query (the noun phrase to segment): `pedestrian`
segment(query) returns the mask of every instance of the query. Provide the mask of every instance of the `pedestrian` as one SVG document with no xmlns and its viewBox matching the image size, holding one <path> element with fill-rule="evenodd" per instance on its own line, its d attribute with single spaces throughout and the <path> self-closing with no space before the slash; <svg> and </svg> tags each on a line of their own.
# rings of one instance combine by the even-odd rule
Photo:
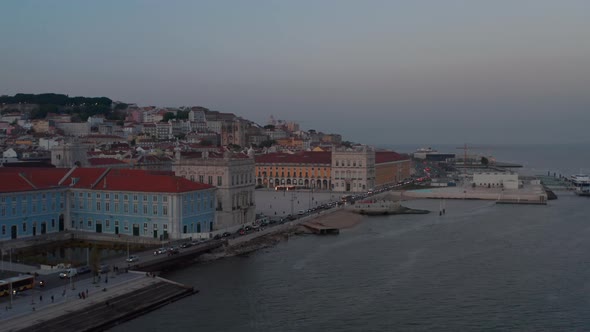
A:
<svg viewBox="0 0 590 332">
<path fill-rule="evenodd" d="M 109 283 L 108 282 L 108 274 L 105 278 L 105 284 Z"/>
<path fill-rule="evenodd" d="M 54 303 L 54 295 L 51 295 L 51 302 Z"/>
<path fill-rule="evenodd" d="M 44 301 L 43 300 L 43 296 L 41 294 L 39 298 L 40 302 Z"/>
<path fill-rule="evenodd" d="M 66 292 L 65 288 L 62 293 L 62 297 L 65 297 Z"/>
</svg>

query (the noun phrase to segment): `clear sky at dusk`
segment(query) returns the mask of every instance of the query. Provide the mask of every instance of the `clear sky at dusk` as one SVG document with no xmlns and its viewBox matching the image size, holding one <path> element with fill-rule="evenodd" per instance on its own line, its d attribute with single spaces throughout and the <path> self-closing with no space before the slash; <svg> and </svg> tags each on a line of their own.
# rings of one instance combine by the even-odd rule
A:
<svg viewBox="0 0 590 332">
<path fill-rule="evenodd" d="M 303 128 L 342 133 L 346 139 L 366 143 L 503 143 L 590 142 L 590 1 L 548 0 L 479 0 L 300 1 L 36 1 L 0 1 L 0 94 L 52 92 L 86 96 L 101 96 L 142 105 L 174 106 L 199 105 L 234 114 L 265 124 L 269 116 L 300 122 Z"/>
</svg>

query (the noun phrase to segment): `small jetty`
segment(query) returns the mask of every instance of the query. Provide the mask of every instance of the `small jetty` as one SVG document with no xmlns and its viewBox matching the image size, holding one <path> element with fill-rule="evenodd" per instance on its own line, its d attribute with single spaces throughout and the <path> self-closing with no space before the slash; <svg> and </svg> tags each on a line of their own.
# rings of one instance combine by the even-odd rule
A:
<svg viewBox="0 0 590 332">
<path fill-rule="evenodd" d="M 385 215 L 408 214 L 427 214 L 431 212 L 427 210 L 411 209 L 403 206 L 398 202 L 382 200 L 380 201 L 363 201 L 356 203 L 349 208 L 352 212 L 364 215 Z"/>
<path fill-rule="evenodd" d="M 301 224 L 303 226 L 315 234 L 322 235 L 334 234 L 333 235 L 339 234 L 339 229 L 335 227 L 326 226 L 326 225 L 319 223 L 309 221 L 311 222 L 305 222 Z"/>
</svg>

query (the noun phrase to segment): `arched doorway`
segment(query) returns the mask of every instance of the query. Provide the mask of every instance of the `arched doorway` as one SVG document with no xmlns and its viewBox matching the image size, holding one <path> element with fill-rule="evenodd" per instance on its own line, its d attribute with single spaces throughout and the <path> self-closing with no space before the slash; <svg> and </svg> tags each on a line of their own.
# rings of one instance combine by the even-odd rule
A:
<svg viewBox="0 0 590 332">
<path fill-rule="evenodd" d="M 307 178 L 304 182 L 305 187 L 309 187 L 309 181 Z"/>
<path fill-rule="evenodd" d="M 327 180 L 323 180 L 323 189 L 328 189 L 328 182 Z"/>
</svg>

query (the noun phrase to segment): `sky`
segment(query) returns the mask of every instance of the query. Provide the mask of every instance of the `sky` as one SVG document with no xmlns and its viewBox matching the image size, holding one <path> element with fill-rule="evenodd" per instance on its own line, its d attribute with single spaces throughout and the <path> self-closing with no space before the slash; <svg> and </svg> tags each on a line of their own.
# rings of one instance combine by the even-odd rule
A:
<svg viewBox="0 0 590 332">
<path fill-rule="evenodd" d="M 367 144 L 391 144 L 484 143 L 489 144 L 590 142 L 590 1 L 584 0 L 429 0 L 385 1 L 369 0 L 225 1 L 76 0 L 52 1 L 5 0 L 0 2 L 0 94 L 61 92 L 70 96 L 105 97 L 138 105 L 179 106 L 201 105 L 214 110 L 232 113 L 264 125 L 270 116 L 300 123 L 302 128 L 343 134 L 344 139 Z"/>
</svg>

